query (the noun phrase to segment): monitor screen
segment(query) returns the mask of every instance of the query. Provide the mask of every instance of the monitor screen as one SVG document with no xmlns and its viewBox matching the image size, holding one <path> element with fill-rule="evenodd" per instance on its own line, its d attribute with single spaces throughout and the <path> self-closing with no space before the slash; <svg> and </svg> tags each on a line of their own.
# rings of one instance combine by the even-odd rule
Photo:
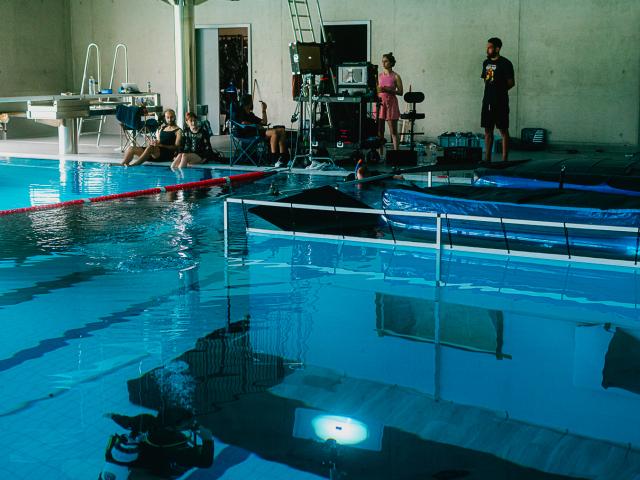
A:
<svg viewBox="0 0 640 480">
<path fill-rule="evenodd" d="M 367 69 L 366 65 L 361 66 L 338 66 L 338 85 L 346 87 L 367 87 Z"/>
<path fill-rule="evenodd" d="M 294 73 L 307 74 L 321 74 L 325 73 L 322 53 L 322 45 L 315 43 L 296 43 L 291 45 L 292 65 Z"/>
</svg>

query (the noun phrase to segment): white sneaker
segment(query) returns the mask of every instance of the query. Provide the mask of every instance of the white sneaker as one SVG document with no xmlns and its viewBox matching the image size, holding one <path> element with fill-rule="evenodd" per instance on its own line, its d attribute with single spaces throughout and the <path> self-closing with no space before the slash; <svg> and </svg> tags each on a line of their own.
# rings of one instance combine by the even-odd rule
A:
<svg viewBox="0 0 640 480">
<path fill-rule="evenodd" d="M 284 161 L 279 159 L 276 163 L 275 162 L 274 168 L 280 168 L 286 166 L 284 162 Z"/>
</svg>

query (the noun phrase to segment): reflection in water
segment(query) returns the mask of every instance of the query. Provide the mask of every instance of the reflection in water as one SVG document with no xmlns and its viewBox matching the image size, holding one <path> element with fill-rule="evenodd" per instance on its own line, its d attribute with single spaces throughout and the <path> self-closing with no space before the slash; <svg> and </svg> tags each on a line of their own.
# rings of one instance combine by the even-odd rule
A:
<svg viewBox="0 0 640 480">
<path fill-rule="evenodd" d="M 632 269 L 607 269 L 569 264 L 548 264 L 503 258 L 448 255 L 443 258 L 440 282 L 435 282 L 436 257 L 432 252 L 379 249 L 354 245 L 301 240 L 278 240 L 256 236 L 250 239 L 246 267 L 231 270 L 232 276 L 248 271 L 252 292 L 269 292 L 276 281 L 292 293 L 288 302 L 253 296 L 250 303 L 253 322 L 274 335 L 278 324 L 272 317 L 272 310 L 297 319 L 297 311 L 311 312 L 314 323 L 305 338 L 305 380 L 328 390 L 321 396 L 318 390 L 291 387 L 289 379 L 272 391 L 327 410 L 360 418 L 352 408 L 366 409 L 361 400 L 345 411 L 344 402 L 351 402 L 338 393 L 345 380 L 374 383 L 360 386 L 387 408 L 393 408 L 396 392 L 381 393 L 390 385 L 412 389 L 438 401 L 422 405 L 422 410 L 408 409 L 384 422 L 433 441 L 448 443 L 502 456 L 508 443 L 507 460 L 563 474 L 593 476 L 606 469 L 610 478 L 623 478 L 640 464 L 636 452 L 623 463 L 613 459 L 625 454 L 621 442 L 640 445 L 640 436 L 633 426 L 639 420 L 640 399 L 616 389 L 605 390 L 599 382 L 585 386 L 580 372 L 593 363 L 602 371 L 607 344 L 600 350 L 589 344 L 583 349 L 577 338 L 583 324 L 601 325 L 608 320 L 637 332 L 638 311 L 636 305 L 637 277 Z M 573 463 L 560 460 L 551 466 L 545 462 L 560 446 L 556 431 L 565 432 L 562 443 L 577 455 L 596 448 L 608 464 L 584 461 L 577 471 Z M 289 359 L 296 356 L 297 333 L 293 325 L 277 353 Z M 521 446 L 535 440 L 541 449 L 536 452 Z M 369 400 L 366 393 L 358 392 L 358 398 Z M 254 337 L 254 349 L 263 345 Z M 327 370 L 313 376 L 318 367 Z M 606 422 L 599 414 L 608 411 Z M 451 410 L 441 407 L 451 401 Z"/>
<path fill-rule="evenodd" d="M 183 372 L 196 382 L 189 403 L 200 424 L 205 426 L 224 442 L 253 452 L 263 458 L 289 465 L 297 469 L 328 477 L 331 468 L 343 478 L 366 479 L 463 478 L 522 479 L 565 478 L 522 467 L 488 454 L 426 440 L 391 426 L 385 426 L 379 440 L 379 447 L 363 448 L 341 444 L 339 434 L 322 442 L 314 441 L 303 431 L 310 426 L 300 424 L 318 419 L 317 408 L 311 416 L 303 414 L 309 411 L 304 402 L 273 393 L 270 389 L 281 383 L 318 385 L 317 373 L 285 368 L 291 361 L 280 356 L 256 351 L 251 340 L 251 324 L 246 320 L 215 331 L 196 342 L 196 347 L 178 357 L 166 367 L 161 367 L 128 382 L 130 401 L 148 408 L 160 409 L 177 402 L 172 390 L 163 385 L 164 371 L 176 362 L 189 366 Z M 385 401 L 385 410 L 402 409 L 402 404 L 389 399 Z M 361 414 L 358 421 L 361 429 L 367 426 L 367 415 Z M 339 382 L 348 388 L 350 380 L 345 377 Z M 340 413 L 326 410 L 327 416 Z M 183 405 L 186 400 L 182 399 L 178 403 Z"/>
<path fill-rule="evenodd" d="M 620 388 L 640 395 L 640 339 L 637 332 L 632 332 L 617 328 L 609 344 L 602 373 L 602 386 L 605 388 Z"/>
<path fill-rule="evenodd" d="M 61 437 L 79 457 L 92 445 L 91 466 L 76 467 L 69 478 L 94 478 L 101 465 L 103 443 L 115 426 L 99 417 L 106 409 L 133 415 L 140 412 L 115 386 L 141 372 L 165 364 L 129 384 L 131 402 L 161 411 L 162 405 L 181 405 L 192 410 L 231 446 L 219 453 L 216 465 L 197 478 L 216 478 L 253 453 L 327 477 L 330 463 L 353 478 L 402 478 L 398 472 L 417 478 L 521 478 L 546 478 L 524 467 L 575 477 L 629 479 L 638 471 L 640 407 L 633 356 L 638 329 L 640 280 L 633 270 L 529 262 L 505 258 L 443 254 L 439 283 L 434 252 L 372 248 L 359 245 L 233 237 L 229 264 L 223 264 L 219 204 L 211 192 L 194 193 L 119 202 L 114 204 L 0 219 L 0 266 L 11 291 L 0 295 L 3 313 L 13 341 L 2 343 L 4 384 L 8 386 L 2 428 L 6 433 L 2 450 L 16 452 L 9 466 L 27 479 L 58 467 Z M 306 410 L 357 420 L 368 427 L 383 425 L 380 450 L 371 452 L 294 437 L 297 412 Z M 234 324 L 197 341 L 195 348 L 179 356 L 205 333 L 249 313 L 251 329 Z M 15 441 L 22 437 L 39 440 L 38 448 Z M 72 425 L 84 434 L 69 436 L 69 418 L 78 418 Z M 254 454 L 241 468 L 260 467 Z M 62 478 L 63 465 L 50 477 Z M 34 465 L 21 461 L 38 456 Z"/>
<path fill-rule="evenodd" d="M 435 342 L 463 349 L 494 354 L 498 358 L 505 358 L 502 351 L 504 328 L 502 312 L 498 311 L 463 305 L 445 304 L 437 305 L 434 301 L 376 293 L 376 327 L 380 335 L 393 335 L 419 341 Z"/>
<path fill-rule="evenodd" d="M 122 480 L 139 478 L 138 473 L 147 472 L 161 478 L 174 478 L 195 467 L 206 468 L 212 466 L 214 453 L 213 439 L 209 430 L 194 423 L 193 414 L 188 410 L 168 404 L 155 416 L 148 414 L 130 416 L 111 413 L 106 415 L 117 424 L 128 431 L 126 434 L 115 434 L 110 437 L 105 453 L 105 462 L 99 480 Z"/>
</svg>

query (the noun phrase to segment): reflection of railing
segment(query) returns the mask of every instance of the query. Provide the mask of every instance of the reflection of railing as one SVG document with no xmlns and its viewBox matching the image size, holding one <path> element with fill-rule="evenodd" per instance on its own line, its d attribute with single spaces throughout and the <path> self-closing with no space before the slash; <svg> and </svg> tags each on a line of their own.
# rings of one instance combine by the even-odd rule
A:
<svg viewBox="0 0 640 480">
<path fill-rule="evenodd" d="M 640 227 L 613 226 L 503 218 L 429 212 L 419 212 L 339 207 L 291 203 L 235 198 L 226 198 L 224 205 L 225 248 L 228 244 L 228 203 L 241 204 L 244 210 L 248 206 L 264 206 L 294 210 L 321 211 L 339 213 L 357 213 L 382 216 L 388 219 L 394 217 L 415 217 L 435 220 L 435 241 L 419 241 L 398 239 L 393 226 L 387 225 L 392 238 L 371 238 L 363 236 L 268 229 L 250 227 L 246 210 L 244 215 L 246 231 L 248 233 L 275 235 L 372 243 L 377 244 L 454 250 L 479 253 L 502 254 L 525 257 L 599 264 L 629 266 L 638 266 L 638 258 L 640 243 Z M 607 257 L 607 252 L 602 250 L 603 257 L 573 255 L 570 230 L 613 232 L 620 234 L 631 234 L 635 239 L 635 252 L 629 260 Z M 548 253 L 533 250 L 515 249 L 509 243 L 509 236 L 506 230 L 506 225 L 514 225 L 555 229 L 562 229 L 566 254 Z M 487 223 L 500 225 L 503 233 L 503 248 L 492 248 L 463 245 L 456 245 L 452 242 L 450 228 L 443 230 L 443 219 L 448 226 L 451 220 Z M 449 241 L 445 243 L 441 240 L 443 233 L 449 233 Z"/>
</svg>

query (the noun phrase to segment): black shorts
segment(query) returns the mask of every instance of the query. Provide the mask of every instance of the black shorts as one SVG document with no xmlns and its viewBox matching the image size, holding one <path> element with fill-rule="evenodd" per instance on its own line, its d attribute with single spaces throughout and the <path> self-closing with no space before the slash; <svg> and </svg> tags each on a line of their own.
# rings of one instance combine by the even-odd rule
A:
<svg viewBox="0 0 640 480">
<path fill-rule="evenodd" d="M 492 105 L 483 103 L 481 117 L 481 127 L 491 129 L 497 128 L 501 130 L 507 130 L 509 127 L 509 108 L 508 104 L 504 105 Z"/>
</svg>

